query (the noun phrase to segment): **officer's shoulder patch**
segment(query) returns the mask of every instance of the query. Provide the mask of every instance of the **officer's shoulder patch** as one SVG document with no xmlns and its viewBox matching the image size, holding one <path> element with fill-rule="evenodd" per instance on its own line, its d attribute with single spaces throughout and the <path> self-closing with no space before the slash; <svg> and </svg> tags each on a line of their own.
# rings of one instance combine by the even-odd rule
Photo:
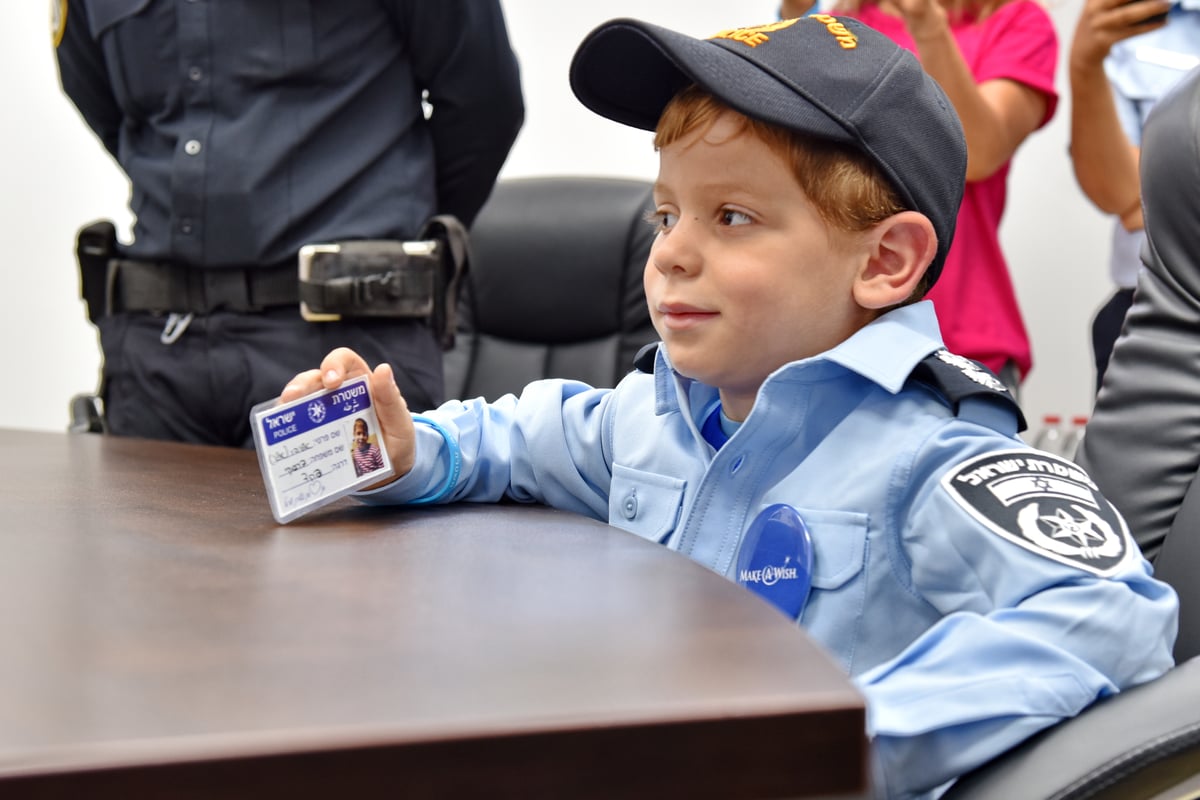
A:
<svg viewBox="0 0 1200 800">
<path fill-rule="evenodd" d="M 1013 449 L 976 456 L 954 466 L 942 479 L 942 485 L 956 502 L 991 531 L 1033 553 L 1105 577 L 1114 574 L 1134 552 L 1124 520 L 1101 494 L 1090 478 L 1078 465 L 1053 455 L 1032 449 Z"/>
<path fill-rule="evenodd" d="M 53 47 L 57 48 L 61 42 L 65 31 L 68 9 L 68 4 L 67 0 L 51 0 L 51 27 Z"/>
<path fill-rule="evenodd" d="M 1017 431 L 1024 430 L 1027 426 L 1019 405 L 1005 386 L 994 373 L 982 364 L 971 359 L 951 353 L 944 348 L 936 351 L 917 364 L 910 374 L 909 378 L 934 390 L 949 406 L 957 414 L 962 401 L 969 397 L 983 397 L 1002 404 L 1011 409 L 1017 418 Z"/>
</svg>

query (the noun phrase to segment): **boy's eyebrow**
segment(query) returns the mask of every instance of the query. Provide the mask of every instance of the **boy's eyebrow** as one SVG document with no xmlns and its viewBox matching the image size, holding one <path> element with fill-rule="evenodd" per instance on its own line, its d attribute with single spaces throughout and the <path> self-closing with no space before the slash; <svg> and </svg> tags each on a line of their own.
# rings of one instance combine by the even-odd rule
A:
<svg viewBox="0 0 1200 800">
<path fill-rule="evenodd" d="M 730 195 L 734 199 L 744 198 L 749 199 L 758 199 L 760 195 L 756 193 L 753 185 L 743 181 L 723 180 L 704 180 L 693 184 L 707 194 Z M 672 194 L 672 187 L 657 179 L 653 185 L 653 192 L 657 200 L 660 193 Z"/>
</svg>

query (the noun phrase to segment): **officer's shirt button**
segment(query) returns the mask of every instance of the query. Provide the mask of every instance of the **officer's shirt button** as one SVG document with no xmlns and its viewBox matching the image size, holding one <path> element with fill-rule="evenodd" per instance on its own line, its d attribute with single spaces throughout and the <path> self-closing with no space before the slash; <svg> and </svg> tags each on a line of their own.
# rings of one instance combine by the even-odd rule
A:
<svg viewBox="0 0 1200 800">
<path fill-rule="evenodd" d="M 184 146 L 184 151 L 189 155 L 196 155 L 200 153 L 202 149 L 202 145 L 200 141 L 193 139 L 187 141 Z"/>
<path fill-rule="evenodd" d="M 201 80 L 203 76 L 203 72 L 201 68 L 194 66 L 188 70 L 188 75 L 189 79 L 195 82 Z"/>
<path fill-rule="evenodd" d="M 631 520 L 636 517 L 638 509 L 638 503 L 635 489 L 631 490 L 622 502 L 621 508 L 622 512 L 626 519 Z"/>
</svg>

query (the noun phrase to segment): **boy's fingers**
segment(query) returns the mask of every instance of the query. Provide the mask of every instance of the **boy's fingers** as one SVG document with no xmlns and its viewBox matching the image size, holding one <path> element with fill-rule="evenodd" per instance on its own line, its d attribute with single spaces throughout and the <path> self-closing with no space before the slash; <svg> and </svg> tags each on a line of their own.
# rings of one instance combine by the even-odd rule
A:
<svg viewBox="0 0 1200 800">
<path fill-rule="evenodd" d="M 311 393 L 321 390 L 323 386 L 320 371 L 313 369 L 298 374 L 290 380 L 281 393 L 280 402 L 288 402 Z"/>
<path fill-rule="evenodd" d="M 320 379 L 325 389 L 333 389 L 339 387 L 344 380 L 366 374 L 370 372 L 368 365 L 362 357 L 352 350 L 343 347 L 331 351 L 322 361 L 320 369 Z"/>
<path fill-rule="evenodd" d="M 377 413 L 387 446 L 389 456 L 398 476 L 406 474 L 412 467 L 414 457 L 415 437 L 414 424 L 406 403 L 395 381 L 391 367 L 387 363 L 378 365 L 371 376 L 372 394 Z"/>
<path fill-rule="evenodd" d="M 319 368 L 302 372 L 293 377 L 284 388 L 280 396 L 281 402 L 287 402 L 317 391 L 335 389 L 347 379 L 370 373 L 368 365 L 356 352 L 347 348 L 337 348 L 325 356 Z"/>
<path fill-rule="evenodd" d="M 384 363 L 377 366 L 371 376 L 371 384 L 373 400 L 376 405 L 378 413 L 390 419 L 396 414 L 408 415 L 407 405 L 396 383 L 392 369 L 389 364 Z"/>
</svg>

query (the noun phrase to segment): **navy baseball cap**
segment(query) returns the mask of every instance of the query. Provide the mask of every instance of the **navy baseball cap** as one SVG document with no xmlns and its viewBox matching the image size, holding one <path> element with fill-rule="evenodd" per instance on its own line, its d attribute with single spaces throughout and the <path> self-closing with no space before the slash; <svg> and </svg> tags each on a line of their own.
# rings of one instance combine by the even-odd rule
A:
<svg viewBox="0 0 1200 800">
<path fill-rule="evenodd" d="M 965 183 L 966 145 L 959 117 L 939 85 L 925 72 L 914 55 L 871 28 L 852 19 L 818 14 L 758 26 L 723 31 L 708 39 L 700 39 L 638 20 L 616 19 L 603 24 L 587 35 L 576 51 L 570 69 L 571 88 L 582 103 L 596 113 L 632 127 L 653 131 L 666 104 L 681 89 L 694 82 L 743 115 L 803 133 L 847 144 L 866 154 L 886 175 L 907 205 L 930 219 L 938 239 L 938 251 L 928 271 L 933 281 L 940 274 L 952 237 Z"/>
</svg>

